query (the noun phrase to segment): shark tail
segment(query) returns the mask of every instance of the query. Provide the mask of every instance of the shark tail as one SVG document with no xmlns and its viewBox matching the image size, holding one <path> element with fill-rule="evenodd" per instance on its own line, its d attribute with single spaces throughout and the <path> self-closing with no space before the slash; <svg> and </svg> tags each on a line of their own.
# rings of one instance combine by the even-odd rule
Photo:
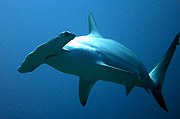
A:
<svg viewBox="0 0 180 119">
<path fill-rule="evenodd" d="M 180 39 L 180 33 L 178 33 L 174 39 L 174 40 L 164 55 L 161 60 L 154 68 L 149 74 L 149 75 L 154 83 L 155 84 L 155 88 L 151 89 L 151 91 L 154 97 L 157 102 L 164 110 L 168 112 L 168 109 L 165 102 L 161 91 L 163 84 L 165 75 L 170 62 L 173 56 L 176 49 L 176 46 L 180 44 L 179 37 Z"/>
</svg>

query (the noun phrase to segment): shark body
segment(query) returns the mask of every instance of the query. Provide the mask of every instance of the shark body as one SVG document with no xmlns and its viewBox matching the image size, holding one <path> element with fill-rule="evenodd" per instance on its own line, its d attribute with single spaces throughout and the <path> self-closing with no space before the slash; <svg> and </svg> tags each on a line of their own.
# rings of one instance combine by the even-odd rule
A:
<svg viewBox="0 0 180 119">
<path fill-rule="evenodd" d="M 79 76 L 79 94 L 80 100 L 82 105 L 85 106 L 90 92 L 92 87 L 98 80 L 102 80 L 121 84 L 126 87 L 127 96 L 134 87 L 139 87 L 144 88 L 147 92 L 151 91 L 156 100 L 161 107 L 166 111 L 168 110 L 162 95 L 161 90 L 166 72 L 177 45 L 179 44 L 179 40 L 180 34 L 178 33 L 175 38 L 173 42 L 161 60 L 153 70 L 149 74 L 148 72 L 142 63 L 133 52 L 121 44 L 111 39 L 105 38 L 100 34 L 98 30 L 92 14 L 89 14 L 89 34 L 87 35 L 77 37 L 73 34 L 68 32 L 64 32 L 60 34 L 57 38 L 55 38 L 50 41 L 39 46 L 32 52 L 27 56 L 21 65 L 18 69 L 19 72 L 24 73 L 32 71 L 42 64 L 45 63 L 58 70 L 62 72 Z"/>
</svg>

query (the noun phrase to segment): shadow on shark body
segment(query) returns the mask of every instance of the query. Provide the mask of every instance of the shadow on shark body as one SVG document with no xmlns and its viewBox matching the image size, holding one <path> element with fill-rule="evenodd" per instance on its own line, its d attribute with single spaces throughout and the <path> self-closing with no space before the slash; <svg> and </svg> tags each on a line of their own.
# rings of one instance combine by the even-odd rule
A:
<svg viewBox="0 0 180 119">
<path fill-rule="evenodd" d="M 140 87 L 144 89 L 148 92 L 151 91 L 155 99 L 162 109 L 169 111 L 166 105 L 161 91 L 167 69 L 175 51 L 177 45 L 179 45 L 179 41 L 180 33 L 177 34 L 174 40 L 160 61 L 149 74 L 146 69 L 142 63 L 137 57 L 134 53 L 133 53 L 127 48 L 121 44 L 113 40 L 109 39 L 103 37 L 98 30 L 92 14 L 90 12 L 89 17 L 89 34 L 82 36 L 77 36 L 69 32 L 62 32 L 58 37 L 51 40 L 39 46 L 33 51 L 29 53 L 18 69 L 19 72 L 23 73 L 30 72 L 34 70 L 39 66 L 44 63 L 62 72 L 79 76 L 79 96 L 81 104 L 85 106 L 90 92 L 93 86 L 98 80 L 102 80 L 121 84 L 126 87 L 126 95 L 128 95 L 134 87 Z"/>
</svg>

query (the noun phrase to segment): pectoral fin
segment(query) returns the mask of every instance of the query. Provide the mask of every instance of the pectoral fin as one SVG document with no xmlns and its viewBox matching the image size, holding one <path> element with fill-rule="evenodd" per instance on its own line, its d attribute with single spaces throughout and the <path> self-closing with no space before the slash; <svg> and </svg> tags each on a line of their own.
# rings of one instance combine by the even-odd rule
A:
<svg viewBox="0 0 180 119">
<path fill-rule="evenodd" d="M 87 99 L 91 90 L 91 89 L 95 83 L 96 81 L 97 80 L 93 80 L 88 78 L 80 77 L 79 84 L 79 96 L 81 104 L 84 106 L 86 105 Z"/>
</svg>

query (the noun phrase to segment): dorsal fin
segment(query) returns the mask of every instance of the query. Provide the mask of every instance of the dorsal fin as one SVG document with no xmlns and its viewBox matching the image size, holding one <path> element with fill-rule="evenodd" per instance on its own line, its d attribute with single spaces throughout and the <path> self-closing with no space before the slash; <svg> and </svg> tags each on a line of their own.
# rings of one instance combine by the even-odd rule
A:
<svg viewBox="0 0 180 119">
<path fill-rule="evenodd" d="M 93 16 L 92 13 L 89 13 L 89 19 L 88 17 L 89 25 L 89 35 L 95 36 L 98 37 L 102 37 L 98 30 L 98 29 Z"/>
</svg>

